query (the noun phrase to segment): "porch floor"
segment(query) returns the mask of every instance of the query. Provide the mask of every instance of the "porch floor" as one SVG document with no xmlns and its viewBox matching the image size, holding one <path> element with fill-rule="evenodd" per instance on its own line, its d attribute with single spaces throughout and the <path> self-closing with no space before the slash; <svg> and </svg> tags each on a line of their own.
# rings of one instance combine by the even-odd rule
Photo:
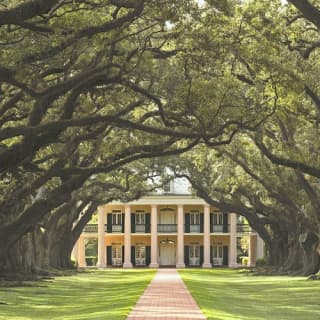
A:
<svg viewBox="0 0 320 320">
<path fill-rule="evenodd" d="M 127 318 L 127 320 L 153 320 L 151 319 L 163 320 L 206 319 L 188 290 L 181 278 L 176 269 L 158 269 L 157 273 Z"/>
</svg>

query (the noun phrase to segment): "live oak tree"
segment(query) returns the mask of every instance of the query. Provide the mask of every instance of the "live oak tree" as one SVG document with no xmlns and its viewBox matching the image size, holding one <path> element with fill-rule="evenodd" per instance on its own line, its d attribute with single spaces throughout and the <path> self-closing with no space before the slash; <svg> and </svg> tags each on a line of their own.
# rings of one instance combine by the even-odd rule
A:
<svg viewBox="0 0 320 320">
<path fill-rule="evenodd" d="M 0 252 L 2 269 L 10 269 L 13 265 L 26 271 L 33 271 L 43 263 L 32 263 L 38 253 L 28 252 L 26 238 L 42 237 L 41 229 L 52 225 L 53 230 L 59 216 L 70 210 L 70 202 L 74 202 L 74 196 L 92 176 L 115 172 L 130 162 L 144 158 L 175 154 L 188 150 L 203 139 L 215 144 L 228 143 L 233 134 L 242 124 L 237 115 L 230 120 L 219 119 L 214 125 L 205 121 L 205 117 L 200 117 L 205 104 L 186 108 L 197 96 L 188 92 L 189 76 L 180 76 L 185 73 L 185 58 L 183 54 L 171 63 L 170 58 L 183 49 L 179 43 L 174 43 L 184 25 L 179 23 L 190 9 L 197 10 L 197 5 L 185 1 L 181 7 L 174 3 L 147 2 L 141 1 L 49 1 L 31 1 L 23 4 L 4 2 L 0 30 L 4 48 L 1 54 L 0 74 L 2 99 L 0 110 L 2 126 L 0 132 L 1 146 L 0 163 L 2 179 L 1 215 L 2 223 L 0 230 L 1 245 Z M 173 31 L 167 30 L 166 23 L 169 19 L 177 25 Z M 26 259 L 17 261 L 20 253 L 25 252 Z M 180 91 L 179 99 L 168 89 Z M 60 226 L 52 233 L 57 236 L 61 230 Z M 53 266 L 60 266 L 56 259 Z M 45 262 L 50 264 L 50 256 Z"/>
<path fill-rule="evenodd" d="M 166 43 L 164 28 L 165 19 L 158 12 L 159 20 L 152 20 L 153 3 L 146 9 L 148 18 L 142 17 L 144 1 L 129 1 L 73 2 L 55 1 L 49 2 L 37 1 L 11 7 L 8 2 L 6 10 L 1 11 L 2 23 L 1 33 L 5 48 L 2 52 L 1 77 L 3 98 L 1 106 L 1 134 L 2 147 L 0 159 L 3 179 L 2 192 L 1 260 L 6 267 L 12 252 L 19 241 L 24 244 L 24 236 L 32 235 L 34 230 L 51 211 L 60 210 L 72 200 L 74 192 L 81 188 L 88 178 L 101 172 L 108 173 L 134 160 L 164 152 L 173 153 L 188 147 L 188 141 L 181 149 L 175 145 L 177 139 L 171 137 L 168 133 L 155 128 L 162 106 L 159 98 L 152 96 L 153 75 L 150 71 L 155 67 L 152 62 L 154 52 L 161 54 L 159 46 Z M 148 143 L 159 130 L 162 136 L 158 137 L 158 143 Z M 141 142 L 138 134 L 131 133 L 136 129 L 146 132 Z M 150 56 L 150 63 L 145 63 L 144 55 Z M 152 126 L 143 125 L 149 118 Z M 16 267 L 27 267 L 24 261 Z M 192 141 L 200 137 L 186 137 Z M 185 137 L 184 132 L 178 137 Z M 160 42 L 155 35 L 159 35 Z"/>
<path fill-rule="evenodd" d="M 248 85 L 241 88 L 248 110 L 254 109 L 256 113 L 267 112 L 263 122 L 256 122 L 255 129 L 256 134 L 249 134 L 251 149 L 246 149 L 247 139 L 233 140 L 236 145 L 233 152 L 228 151 L 229 146 L 218 150 L 223 158 L 222 164 L 215 157 L 207 159 L 208 150 L 204 147 L 201 152 L 207 160 L 195 171 L 193 161 L 188 167 L 189 177 L 198 193 L 209 202 L 226 210 L 232 210 L 246 216 L 252 225 L 260 234 L 266 242 L 272 263 L 294 272 L 307 274 L 319 271 L 319 225 L 318 194 L 319 162 L 317 141 L 319 117 L 318 77 L 319 59 L 319 32 L 316 27 L 319 10 L 313 3 L 306 1 L 291 1 L 301 11 L 302 15 L 291 6 L 268 1 L 250 1 L 238 8 L 237 14 L 232 6 L 235 2 L 229 1 L 217 11 L 215 6 L 213 15 L 206 15 L 204 39 L 199 50 L 206 60 L 219 61 L 216 57 L 220 57 L 216 50 L 223 48 L 223 59 L 229 59 L 230 67 L 223 71 L 230 70 L 231 80 L 235 79 Z M 219 30 L 210 22 L 216 14 L 227 24 L 224 29 L 229 38 L 219 38 Z M 219 177 L 220 189 L 214 178 L 210 180 L 211 170 L 217 170 L 212 174 L 215 178 Z M 236 26 L 238 29 L 237 38 L 232 38 L 236 33 L 229 31 Z M 191 156 L 196 158 L 198 149 L 193 149 Z M 228 166 L 225 156 L 234 163 Z M 243 180 L 238 181 L 239 171 Z M 233 170 L 235 164 L 238 169 Z M 226 48 L 232 48 L 229 52 Z"/>
<path fill-rule="evenodd" d="M 275 1 L 208 1 L 201 8 L 195 1 L 145 1 L 141 0 L 53 1 L 36 0 L 22 3 L 18 1 L 3 1 L 0 10 L 1 63 L 0 68 L 0 174 L 0 220 L 0 270 L 9 269 L 14 265 L 23 270 L 34 271 L 38 268 L 69 266 L 68 255 L 75 240 L 98 203 L 122 197 L 128 192 L 125 167 L 141 159 L 173 155 L 188 151 L 201 142 L 209 148 L 227 145 L 239 134 L 247 134 L 255 143 L 248 152 L 263 160 L 263 168 L 253 165 L 250 155 L 241 155 L 242 175 L 246 176 L 235 196 L 238 200 L 238 211 L 251 218 L 251 222 L 268 244 L 277 236 L 279 245 L 287 246 L 288 232 L 303 225 L 295 220 L 304 204 L 306 209 L 302 220 L 318 219 L 317 181 L 319 177 L 318 146 L 314 138 L 318 134 L 319 112 L 319 10 L 316 1 L 290 1 L 288 5 Z M 273 255 L 275 263 L 285 262 L 290 253 L 285 247 Z M 272 181 L 265 180 L 268 169 L 281 188 L 272 192 Z M 230 161 L 239 161 L 228 148 L 218 151 Z M 319 233 L 308 223 L 303 223 L 307 235 L 312 233 L 319 238 Z M 314 253 L 318 239 L 305 236 Z M 69 236 L 67 251 L 63 253 L 61 244 Z M 257 219 L 256 211 L 265 212 L 264 220 Z M 264 197 L 249 197 L 261 189 Z M 142 195 L 133 187 L 132 197 Z M 229 177 L 234 169 L 226 167 L 226 173 Z M 246 173 L 244 167 L 250 169 L 255 178 Z M 249 207 L 243 202 L 244 198 L 253 203 Z M 275 164 L 268 163 L 261 152 Z M 279 183 L 279 169 L 284 182 Z M 240 138 L 238 147 L 247 141 Z M 115 182 L 119 188 L 109 188 Z M 18 261 L 22 251 L 24 260 Z M 91 194 L 102 195 L 92 199 Z M 290 183 L 290 193 L 285 190 Z M 257 180 L 261 170 L 264 174 Z M 286 138 L 287 131 L 292 140 Z M 123 181 L 112 181 L 116 177 Z"/>
<path fill-rule="evenodd" d="M 210 151 L 205 147 L 197 147 L 194 151 L 181 156 L 182 160 L 178 161 L 175 168 L 177 176 L 184 176 L 188 178 L 197 194 L 208 202 L 224 211 L 234 212 L 246 217 L 252 227 L 258 232 L 265 242 L 270 264 L 277 267 L 280 272 L 307 274 L 319 271 L 319 255 L 317 251 L 319 226 L 315 217 L 318 213 L 317 203 L 311 196 L 318 192 L 318 187 L 309 180 L 301 177 L 301 173 L 289 169 L 284 169 L 273 164 L 258 151 L 251 139 L 245 136 L 238 136 L 231 145 Z M 237 147 L 241 144 L 241 149 Z"/>
</svg>

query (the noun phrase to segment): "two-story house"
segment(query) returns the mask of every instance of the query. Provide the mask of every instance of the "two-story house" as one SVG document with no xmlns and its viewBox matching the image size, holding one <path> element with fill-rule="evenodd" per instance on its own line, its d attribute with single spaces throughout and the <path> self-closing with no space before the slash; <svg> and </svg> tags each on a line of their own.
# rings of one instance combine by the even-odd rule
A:
<svg viewBox="0 0 320 320">
<path fill-rule="evenodd" d="M 222 266 L 237 267 L 237 239 L 245 233 L 249 238 L 249 246 L 248 253 L 249 265 L 254 266 L 256 259 L 263 256 L 263 243 L 260 237 L 247 225 L 239 224 L 236 213 L 223 212 L 209 205 L 203 200 L 191 194 L 187 181 L 183 179 L 176 179 L 165 186 L 163 191 L 142 198 L 128 203 L 112 202 L 98 207 L 98 224 L 88 224 L 77 242 L 72 255 L 80 267 L 86 267 L 85 250 L 85 244 L 88 239 L 98 239 L 98 267 L 119 267 L 130 268 L 136 266 L 143 266 L 156 268 L 160 266 L 174 266 L 178 268 L 189 267 L 201 267 L 210 268 L 216 266 Z"/>
</svg>

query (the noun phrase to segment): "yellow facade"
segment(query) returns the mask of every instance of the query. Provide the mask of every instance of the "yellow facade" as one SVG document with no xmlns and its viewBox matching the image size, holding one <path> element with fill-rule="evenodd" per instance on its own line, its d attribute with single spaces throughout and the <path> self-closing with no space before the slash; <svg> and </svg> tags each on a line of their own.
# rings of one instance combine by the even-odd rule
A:
<svg viewBox="0 0 320 320">
<path fill-rule="evenodd" d="M 98 267 L 115 266 L 131 267 L 138 265 L 156 267 L 163 265 L 174 265 L 178 267 L 193 266 L 202 266 L 207 268 L 218 265 L 226 265 L 234 268 L 237 263 L 237 237 L 241 236 L 237 232 L 237 219 L 235 214 L 219 213 L 218 209 L 210 206 L 200 199 L 193 197 L 178 197 L 159 198 L 151 198 L 149 202 L 144 198 L 135 202 L 127 204 L 119 203 L 106 204 L 98 207 L 99 217 L 98 226 L 93 226 L 82 234 L 77 244 L 77 261 L 80 266 L 85 266 L 86 262 L 84 250 L 86 239 L 98 239 Z M 257 257 L 257 235 L 250 230 L 249 261 L 253 266 Z"/>
</svg>

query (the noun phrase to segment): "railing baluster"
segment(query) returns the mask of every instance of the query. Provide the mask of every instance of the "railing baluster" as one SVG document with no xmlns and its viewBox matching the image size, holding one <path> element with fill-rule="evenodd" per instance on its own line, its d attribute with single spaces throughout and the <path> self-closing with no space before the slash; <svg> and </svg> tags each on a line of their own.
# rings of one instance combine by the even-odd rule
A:
<svg viewBox="0 0 320 320">
<path fill-rule="evenodd" d="M 87 224 L 84 229 L 83 232 L 90 233 L 97 233 L 98 231 L 98 225 L 96 224 Z"/>
<path fill-rule="evenodd" d="M 177 232 L 177 224 L 158 224 L 158 232 L 161 233 L 172 233 Z"/>
</svg>

